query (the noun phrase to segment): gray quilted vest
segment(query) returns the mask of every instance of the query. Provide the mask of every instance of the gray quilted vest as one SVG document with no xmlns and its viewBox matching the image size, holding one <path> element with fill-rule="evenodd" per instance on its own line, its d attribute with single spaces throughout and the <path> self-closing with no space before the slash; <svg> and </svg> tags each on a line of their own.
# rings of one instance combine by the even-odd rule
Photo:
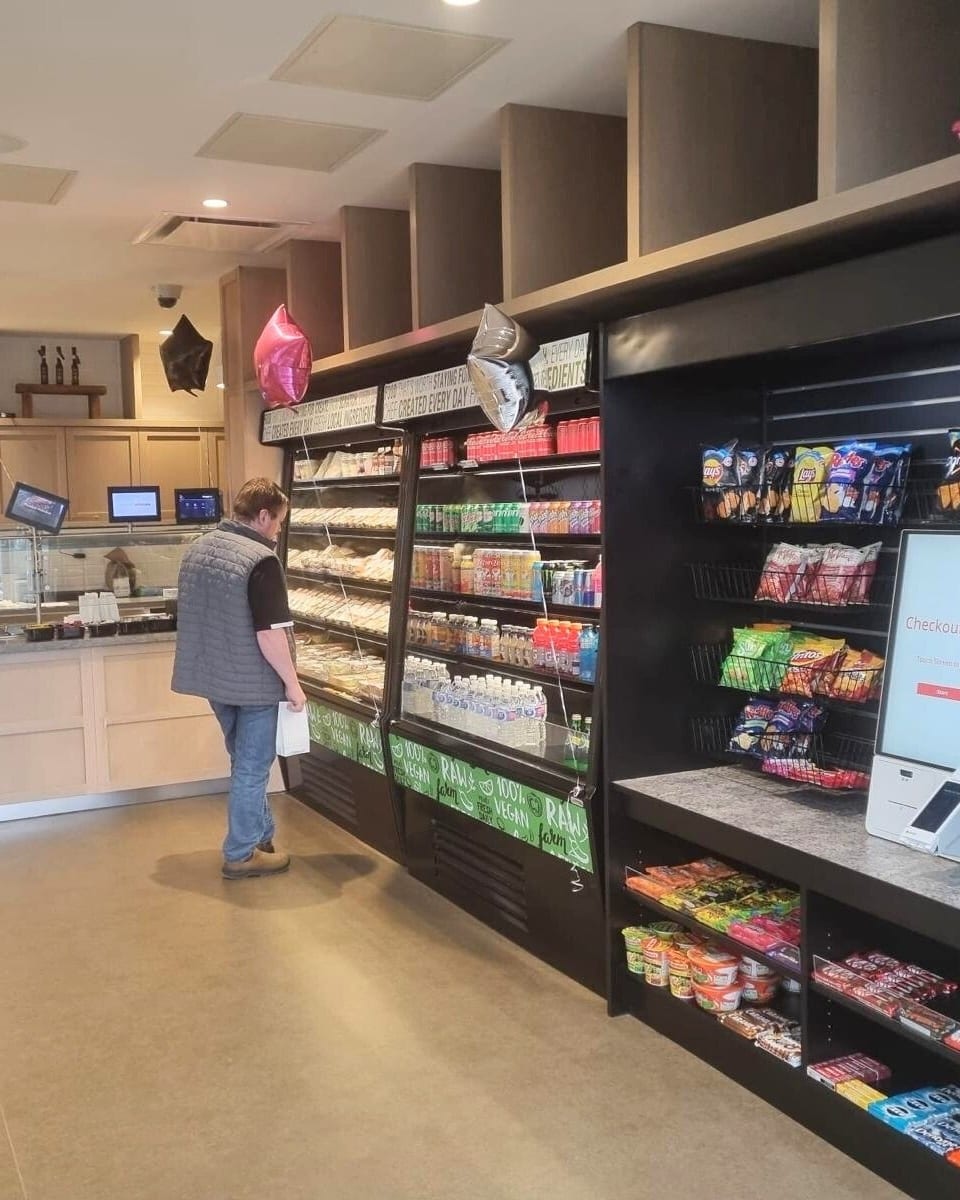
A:
<svg viewBox="0 0 960 1200">
<path fill-rule="evenodd" d="M 279 703 L 285 696 L 284 684 L 260 652 L 248 600 L 248 580 L 256 564 L 275 553 L 269 541 L 235 521 L 226 521 L 186 550 L 179 573 L 178 628 L 172 691 L 239 706 L 261 706 Z"/>
</svg>

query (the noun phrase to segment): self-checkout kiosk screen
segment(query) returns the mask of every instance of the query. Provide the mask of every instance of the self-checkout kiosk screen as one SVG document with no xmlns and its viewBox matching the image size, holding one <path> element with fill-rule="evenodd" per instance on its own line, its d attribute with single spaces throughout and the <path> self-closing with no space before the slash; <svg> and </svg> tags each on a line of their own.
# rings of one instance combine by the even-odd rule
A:
<svg viewBox="0 0 960 1200">
<path fill-rule="evenodd" d="M 937 532 L 907 532 L 903 536 L 885 679 L 878 749 L 879 754 L 949 770 L 960 768 L 960 530 Z"/>
</svg>

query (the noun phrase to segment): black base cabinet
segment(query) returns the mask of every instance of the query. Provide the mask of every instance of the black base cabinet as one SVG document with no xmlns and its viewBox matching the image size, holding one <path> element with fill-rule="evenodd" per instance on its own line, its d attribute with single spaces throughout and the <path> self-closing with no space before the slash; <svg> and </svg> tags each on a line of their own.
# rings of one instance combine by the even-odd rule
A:
<svg viewBox="0 0 960 1200">
<path fill-rule="evenodd" d="M 293 796 L 396 862 L 403 863 L 404 857 L 390 787 L 386 776 L 343 757 L 320 745 L 313 744 L 309 755 L 290 761 L 288 789 Z"/>
<path fill-rule="evenodd" d="M 600 995 L 606 990 L 603 944 L 602 882 L 595 875 L 573 869 L 570 865 L 415 792 L 405 788 L 407 865 L 413 876 L 505 936 Z"/>
</svg>

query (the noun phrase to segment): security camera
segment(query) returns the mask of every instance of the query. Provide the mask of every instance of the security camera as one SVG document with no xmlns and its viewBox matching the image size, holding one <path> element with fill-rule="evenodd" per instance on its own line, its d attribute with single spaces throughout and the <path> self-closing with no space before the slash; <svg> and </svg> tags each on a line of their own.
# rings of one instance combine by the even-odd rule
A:
<svg viewBox="0 0 960 1200">
<path fill-rule="evenodd" d="M 161 308 L 166 309 L 173 308 L 177 303 L 182 293 L 182 286 L 177 284 L 155 284 L 152 289 L 158 304 Z"/>
</svg>

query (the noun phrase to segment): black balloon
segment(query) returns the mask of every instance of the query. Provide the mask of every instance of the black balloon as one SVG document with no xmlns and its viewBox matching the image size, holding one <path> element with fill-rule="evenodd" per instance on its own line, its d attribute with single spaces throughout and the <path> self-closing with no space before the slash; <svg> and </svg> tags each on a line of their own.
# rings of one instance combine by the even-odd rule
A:
<svg viewBox="0 0 960 1200">
<path fill-rule="evenodd" d="M 492 305 L 486 304 L 482 319 L 468 358 L 468 371 L 484 412 L 493 425 L 505 432 L 513 429 L 533 406 L 534 382 L 530 363 L 541 347 L 523 327 Z"/>
<path fill-rule="evenodd" d="M 195 390 L 203 391 L 205 387 L 214 343 L 202 337 L 187 317 L 183 314 L 177 323 L 171 335 L 160 344 L 160 355 L 170 391 L 184 390 L 195 396 Z"/>
</svg>

